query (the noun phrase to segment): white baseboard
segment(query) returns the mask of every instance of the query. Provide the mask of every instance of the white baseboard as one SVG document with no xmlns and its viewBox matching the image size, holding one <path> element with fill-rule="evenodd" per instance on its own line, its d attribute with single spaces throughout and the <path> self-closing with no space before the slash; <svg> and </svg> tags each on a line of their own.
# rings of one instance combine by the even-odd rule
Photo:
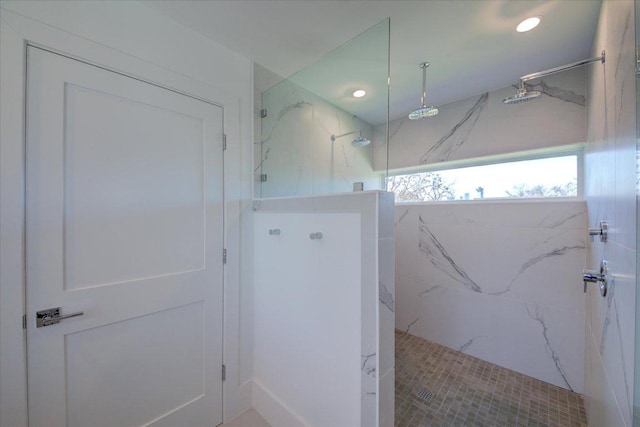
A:
<svg viewBox="0 0 640 427">
<path fill-rule="evenodd" d="M 260 415 L 274 427 L 311 427 L 291 411 L 285 404 L 262 385 L 254 379 L 252 387 L 252 405 Z"/>
</svg>

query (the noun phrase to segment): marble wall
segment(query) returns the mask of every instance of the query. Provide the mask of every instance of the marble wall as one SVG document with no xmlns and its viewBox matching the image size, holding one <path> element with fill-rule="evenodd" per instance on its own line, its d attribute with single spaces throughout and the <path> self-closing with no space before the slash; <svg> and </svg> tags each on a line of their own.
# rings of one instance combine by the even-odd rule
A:
<svg viewBox="0 0 640 427">
<path fill-rule="evenodd" d="M 273 197 L 315 195 L 352 191 L 354 182 L 364 182 L 364 190 L 381 189 L 381 175 L 373 170 L 373 144 L 363 147 L 352 147 L 351 142 L 358 134 L 341 137 L 332 142 L 330 137 L 361 129 L 363 137 L 373 139 L 373 126 L 288 80 L 272 85 L 279 78 L 261 66 L 254 66 L 254 80 L 257 91 L 254 95 L 255 113 L 254 156 L 255 196 L 260 198 Z M 261 109 L 267 109 L 267 117 L 260 119 Z M 260 182 L 260 175 L 266 175 L 266 182 Z"/>
<path fill-rule="evenodd" d="M 518 81 L 511 86 L 440 106 L 438 115 L 428 119 L 412 121 L 405 117 L 391 122 L 389 128 L 389 169 L 398 169 L 436 163 L 500 155 L 522 151 L 586 142 L 585 70 L 580 68 L 527 82 L 527 88 L 541 91 L 542 95 L 534 101 L 513 105 L 503 105 L 502 99 L 515 94 Z M 374 154 L 375 169 L 382 170 L 386 165 L 386 145 L 376 144 Z M 374 141 L 385 141 L 386 126 L 377 126 L 374 130 Z"/>
<path fill-rule="evenodd" d="M 306 197 L 272 198 L 254 201 L 255 213 L 296 213 L 305 215 L 309 213 L 355 213 L 359 218 L 360 257 L 357 262 L 360 273 L 360 355 L 358 368 L 360 377 L 360 426 L 392 427 L 394 418 L 394 381 L 395 377 L 394 342 L 395 316 L 394 247 L 394 202 L 392 193 L 377 191 L 367 191 L 355 193 Z M 270 342 L 263 326 L 257 324 L 265 321 L 263 314 L 275 306 L 259 299 L 271 298 L 268 290 L 259 289 L 269 275 L 256 276 L 255 331 L 264 337 L 256 336 L 254 357 L 255 367 L 254 407 L 274 425 L 345 425 L 354 424 L 316 423 L 301 414 L 285 396 L 278 397 L 277 389 L 271 390 L 271 383 L 276 384 L 271 367 L 264 367 L 263 353 Z M 340 264 L 352 260 L 351 254 L 340 255 L 354 244 L 345 240 L 348 232 L 338 238 L 345 244 L 332 249 L 334 265 L 323 265 L 323 269 L 341 271 Z M 313 295 L 328 289 L 328 286 L 349 287 L 349 283 L 335 279 L 332 284 L 314 283 L 314 277 L 308 277 L 309 282 L 307 300 L 314 303 L 318 300 Z M 273 271 L 285 274 L 290 267 L 291 257 L 270 258 L 280 265 Z M 327 325 L 331 323 L 329 318 L 336 315 L 334 308 L 327 303 L 319 306 L 325 313 Z M 340 289 L 325 294 L 329 300 L 343 297 Z M 283 233 L 295 220 L 294 214 L 281 228 Z M 256 251 L 256 265 L 260 264 L 264 251 Z M 313 354 L 302 361 L 313 365 Z M 256 224 L 256 233 L 266 233 L 264 227 L 260 228 Z M 297 322 L 295 315 L 284 319 L 288 322 Z M 287 306 L 287 296 L 278 304 Z M 272 336 L 284 336 L 279 332 L 273 331 Z M 281 414 L 270 419 L 268 414 Z M 304 388 L 310 385 L 300 383 L 299 387 Z M 291 416 L 291 411 L 298 412 L 298 416 Z M 317 229 L 324 233 L 329 229 Z"/>
<path fill-rule="evenodd" d="M 606 49 L 606 64 L 590 66 L 588 77 L 588 143 L 585 154 L 585 197 L 587 202 L 589 227 L 596 227 L 601 220 L 608 221 L 610 226 L 609 240 L 604 244 L 597 239 L 589 245 L 588 266 L 596 269 L 602 259 L 608 260 L 613 280 L 606 298 L 601 297 L 596 286 L 591 286 L 586 297 L 585 400 L 589 425 L 596 427 L 612 426 L 631 427 L 633 407 L 634 340 L 636 288 L 636 227 L 637 216 L 636 193 L 637 172 L 636 153 L 636 98 L 634 2 L 630 0 L 603 0 L 596 35 L 592 48 L 594 54 Z"/>
<path fill-rule="evenodd" d="M 396 206 L 396 328 L 429 340 L 576 392 L 583 391 L 584 305 L 581 272 L 585 265 L 586 211 L 584 201 L 510 201 L 456 202 L 425 204 L 400 204 Z"/>
</svg>

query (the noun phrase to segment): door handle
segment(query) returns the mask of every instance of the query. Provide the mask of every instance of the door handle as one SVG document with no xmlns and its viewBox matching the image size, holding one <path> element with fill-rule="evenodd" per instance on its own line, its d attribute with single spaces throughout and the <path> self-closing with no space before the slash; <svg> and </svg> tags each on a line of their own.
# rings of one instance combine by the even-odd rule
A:
<svg viewBox="0 0 640 427">
<path fill-rule="evenodd" d="M 52 325 L 57 324 L 62 320 L 83 315 L 84 315 L 84 312 L 78 312 L 65 315 L 60 315 L 61 307 L 52 308 L 36 312 L 36 327 L 38 328 Z"/>
</svg>

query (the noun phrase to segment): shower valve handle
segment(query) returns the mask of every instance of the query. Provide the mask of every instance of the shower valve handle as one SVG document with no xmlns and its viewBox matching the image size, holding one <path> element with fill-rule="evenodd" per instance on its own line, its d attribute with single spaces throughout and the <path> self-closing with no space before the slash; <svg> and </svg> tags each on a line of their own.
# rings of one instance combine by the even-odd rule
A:
<svg viewBox="0 0 640 427">
<path fill-rule="evenodd" d="M 608 265 L 606 260 L 602 260 L 600 266 L 600 270 L 583 270 L 583 275 L 584 293 L 588 292 L 587 291 L 587 283 L 597 283 L 599 286 L 600 292 L 603 297 L 607 296 L 607 292 L 609 283 L 608 272 Z"/>
</svg>

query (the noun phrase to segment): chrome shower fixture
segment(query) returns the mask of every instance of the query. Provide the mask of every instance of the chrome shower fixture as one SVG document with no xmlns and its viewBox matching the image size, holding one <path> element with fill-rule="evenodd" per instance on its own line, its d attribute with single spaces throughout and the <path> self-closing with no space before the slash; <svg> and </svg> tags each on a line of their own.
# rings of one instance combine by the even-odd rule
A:
<svg viewBox="0 0 640 427">
<path fill-rule="evenodd" d="M 331 141 L 335 143 L 335 140 L 339 138 L 357 133 L 359 134 L 358 138 L 352 140 L 351 145 L 355 147 L 362 147 L 370 144 L 372 142 L 368 139 L 363 137 L 360 129 L 356 130 L 339 135 L 331 135 Z"/>
<path fill-rule="evenodd" d="M 428 62 L 424 62 L 419 65 L 423 72 L 421 104 L 420 107 L 412 111 L 408 116 L 410 120 L 414 120 L 421 119 L 434 116 L 438 114 L 439 110 L 435 107 L 426 105 L 426 69 L 431 64 Z"/>
<path fill-rule="evenodd" d="M 605 63 L 605 52 L 603 49 L 601 56 L 587 59 L 575 62 L 557 67 L 523 76 L 520 79 L 520 85 L 516 94 L 503 99 L 503 104 L 515 104 L 535 99 L 541 95 L 541 91 L 527 91 L 525 87 L 525 82 L 534 79 L 543 77 L 560 72 L 580 67 L 594 62 L 599 61 L 603 64 Z"/>
<path fill-rule="evenodd" d="M 534 90 L 527 91 L 525 87 L 524 80 L 520 80 L 520 86 L 515 95 L 510 96 L 505 98 L 503 101 L 504 104 L 513 104 L 525 102 L 536 98 L 540 96 L 542 92 Z"/>
</svg>

